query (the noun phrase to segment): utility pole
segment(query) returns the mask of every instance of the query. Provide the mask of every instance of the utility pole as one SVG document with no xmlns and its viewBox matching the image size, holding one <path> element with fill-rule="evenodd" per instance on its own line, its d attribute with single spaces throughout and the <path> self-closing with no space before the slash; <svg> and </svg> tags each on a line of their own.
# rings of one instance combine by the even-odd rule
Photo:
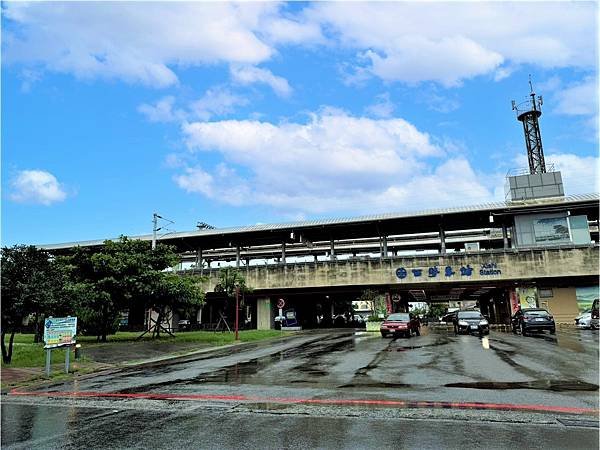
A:
<svg viewBox="0 0 600 450">
<path fill-rule="evenodd" d="M 157 213 L 153 213 L 153 229 L 152 246 L 152 250 L 155 250 L 156 246 L 157 235 L 158 227 L 158 218 L 162 218 Z"/>
<path fill-rule="evenodd" d="M 152 250 L 155 250 L 157 241 L 157 232 L 163 229 L 166 225 L 164 225 L 160 227 L 158 227 L 158 219 L 160 219 L 170 224 L 174 224 L 174 222 L 168 219 L 164 218 L 158 214 L 157 213 L 153 213 L 153 223 L 152 246 Z M 169 232 L 165 234 L 164 233 L 161 237 L 166 235 L 172 233 L 173 231 L 167 228 L 165 229 L 170 231 Z"/>
</svg>

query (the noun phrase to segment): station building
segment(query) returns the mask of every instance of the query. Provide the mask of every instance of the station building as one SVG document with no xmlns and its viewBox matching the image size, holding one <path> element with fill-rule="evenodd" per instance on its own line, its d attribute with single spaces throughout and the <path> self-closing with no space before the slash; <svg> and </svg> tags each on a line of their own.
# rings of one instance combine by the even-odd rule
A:
<svg viewBox="0 0 600 450">
<path fill-rule="evenodd" d="M 168 234 L 158 241 L 176 246 L 182 261 L 176 269 L 183 274 L 202 276 L 208 302 L 192 321 L 199 327 L 210 329 L 215 326 L 222 314 L 231 324 L 232 305 L 223 305 L 215 289 L 221 269 L 232 268 L 241 271 L 252 291 L 244 296 L 244 313 L 249 328 L 271 329 L 279 312 L 278 303 L 283 298 L 285 310 L 293 308 L 301 325 L 305 327 L 328 325 L 334 317 L 351 312 L 353 304 L 367 288 L 382 295 L 388 312 L 409 310 L 415 302 L 475 305 L 495 323 L 507 323 L 518 304 L 548 308 L 558 322 L 571 323 L 589 299 L 598 297 L 599 255 L 598 235 L 599 193 L 531 198 L 525 191 L 518 191 L 516 195 L 526 198 L 468 206 L 345 218 L 198 230 Z M 96 247 L 103 245 L 104 240 L 42 245 L 48 250 L 63 251 L 75 246 Z M 532 189 L 516 187 L 525 183 L 507 179 L 508 189 Z M 130 323 L 140 322 L 142 313 L 130 318 Z M 152 234 L 133 238 L 152 241 Z M 175 315 L 172 327 L 178 323 Z M 527 178 L 526 183 L 537 183 Z"/>
<path fill-rule="evenodd" d="M 506 201 L 469 206 L 335 219 L 213 229 L 202 226 L 196 231 L 173 233 L 163 236 L 159 241 L 175 246 L 182 257 L 177 269 L 183 274 L 200 275 L 207 294 L 207 303 L 194 319 L 197 326 L 212 328 L 222 319 L 231 322 L 232 308 L 217 291 L 221 270 L 231 268 L 241 271 L 253 292 L 243 297 L 243 314 L 249 326 L 260 329 L 273 328 L 275 316 L 285 309 L 294 311 L 304 327 L 330 325 L 338 317 L 352 313 L 352 306 L 367 290 L 384 296 L 386 313 L 408 310 L 417 303 L 442 303 L 449 306 L 476 306 L 494 323 L 507 323 L 518 306 L 547 308 L 558 322 L 569 323 L 598 296 L 599 272 L 598 222 L 599 210 L 599 193 L 565 196 L 561 173 L 545 162 L 540 129 L 542 98 L 536 95 L 530 79 L 530 92 L 524 102 L 511 102 L 518 121 L 522 124 L 529 167 L 506 175 Z M 97 247 L 103 245 L 104 240 L 40 246 L 49 250 L 64 251 L 75 246 Z M 135 324 L 145 312 L 130 311 L 130 323 Z M 156 234 L 136 238 L 156 241 Z"/>
</svg>

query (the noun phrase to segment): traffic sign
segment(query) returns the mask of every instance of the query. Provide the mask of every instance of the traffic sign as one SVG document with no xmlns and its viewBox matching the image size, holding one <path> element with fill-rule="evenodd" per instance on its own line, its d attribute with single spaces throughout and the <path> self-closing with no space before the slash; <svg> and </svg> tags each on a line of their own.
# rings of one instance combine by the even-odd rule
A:
<svg viewBox="0 0 600 450">
<path fill-rule="evenodd" d="M 282 298 L 280 298 L 277 303 L 277 307 L 280 309 L 282 309 L 285 305 L 285 300 Z"/>
</svg>

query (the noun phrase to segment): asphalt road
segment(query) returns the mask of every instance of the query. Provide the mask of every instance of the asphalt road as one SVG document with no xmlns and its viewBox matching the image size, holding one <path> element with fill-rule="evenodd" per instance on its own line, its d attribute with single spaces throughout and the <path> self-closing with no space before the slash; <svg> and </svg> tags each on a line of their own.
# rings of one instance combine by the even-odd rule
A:
<svg viewBox="0 0 600 450">
<path fill-rule="evenodd" d="M 425 330 L 420 337 L 387 339 L 371 334 L 349 331 L 309 332 L 280 341 L 232 347 L 168 362 L 145 365 L 28 392 L 14 392 L 2 398 L 2 448 L 418 448 L 593 448 L 598 448 L 598 333 L 586 330 L 558 331 L 556 336 L 523 337 L 519 335 L 492 332 L 489 337 L 457 336 L 444 330 Z"/>
</svg>

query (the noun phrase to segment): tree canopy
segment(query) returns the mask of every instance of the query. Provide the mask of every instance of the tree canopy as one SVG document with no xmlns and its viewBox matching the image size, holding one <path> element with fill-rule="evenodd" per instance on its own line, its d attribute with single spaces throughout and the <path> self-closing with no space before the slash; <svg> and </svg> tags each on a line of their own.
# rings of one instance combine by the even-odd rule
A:
<svg viewBox="0 0 600 450">
<path fill-rule="evenodd" d="M 12 247 L 2 247 L 0 256 L 2 268 L 1 275 L 1 294 L 2 300 L 1 339 L 3 362 L 10 363 L 12 355 L 12 344 L 15 332 L 19 331 L 25 321 L 32 317 L 36 324 L 43 321 L 44 315 L 62 315 L 71 313 L 73 309 L 65 292 L 66 274 L 64 267 L 45 251 L 32 246 L 17 245 Z M 5 345 L 5 336 L 8 332 L 10 336 L 8 350 Z"/>
<path fill-rule="evenodd" d="M 177 264 L 180 260 L 173 246 L 158 244 L 154 250 L 148 241 L 132 240 L 122 236 L 118 241 L 106 241 L 101 249 L 76 248 L 72 255 L 62 258 L 70 272 L 72 281 L 71 292 L 83 325 L 88 331 L 97 335 L 99 340 L 106 341 L 106 336 L 115 331 L 119 321 L 120 312 L 136 304 L 140 304 L 147 308 L 152 308 L 159 313 L 159 323 L 163 316 L 166 308 L 191 304 L 200 304 L 203 297 L 198 285 L 165 270 Z"/>
</svg>

